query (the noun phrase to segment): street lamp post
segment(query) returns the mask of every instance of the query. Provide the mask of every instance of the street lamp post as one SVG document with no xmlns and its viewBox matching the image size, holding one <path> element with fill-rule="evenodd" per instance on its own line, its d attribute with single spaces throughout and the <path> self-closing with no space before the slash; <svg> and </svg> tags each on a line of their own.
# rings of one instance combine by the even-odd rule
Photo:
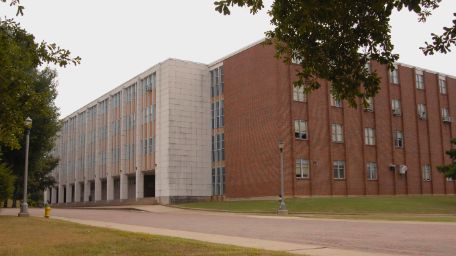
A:
<svg viewBox="0 0 456 256">
<path fill-rule="evenodd" d="M 283 154 L 284 148 L 284 142 L 282 141 L 279 142 L 280 158 L 280 172 L 281 176 L 280 196 L 280 204 L 277 213 L 280 215 L 286 215 L 289 213 L 285 204 L 284 185 L 284 158 Z"/>
<path fill-rule="evenodd" d="M 23 198 L 23 202 L 22 202 L 20 207 L 20 211 L 18 215 L 20 217 L 27 217 L 29 216 L 27 200 L 27 190 L 28 170 L 28 164 L 29 146 L 29 142 L 30 132 L 32 124 L 32 120 L 29 116 L 25 121 L 26 133 L 26 140 L 25 159 L 24 178 L 24 182 L 23 186 L 24 186 Z"/>
</svg>

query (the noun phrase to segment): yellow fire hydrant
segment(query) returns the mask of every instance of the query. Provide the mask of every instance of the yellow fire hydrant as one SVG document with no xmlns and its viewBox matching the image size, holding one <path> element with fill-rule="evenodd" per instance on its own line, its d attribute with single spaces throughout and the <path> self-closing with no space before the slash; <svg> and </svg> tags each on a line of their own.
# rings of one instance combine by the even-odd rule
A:
<svg viewBox="0 0 456 256">
<path fill-rule="evenodd" d="M 51 207 L 47 204 L 46 203 L 44 210 L 44 216 L 45 218 L 49 218 L 50 217 Z"/>
</svg>

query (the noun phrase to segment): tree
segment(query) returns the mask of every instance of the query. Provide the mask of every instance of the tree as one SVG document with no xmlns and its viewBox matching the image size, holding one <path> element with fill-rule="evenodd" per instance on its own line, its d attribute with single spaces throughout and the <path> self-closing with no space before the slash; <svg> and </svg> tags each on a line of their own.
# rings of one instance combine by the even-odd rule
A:
<svg viewBox="0 0 456 256">
<path fill-rule="evenodd" d="M 0 202 L 2 202 L 7 199 L 10 198 L 13 192 L 14 187 L 15 177 L 12 173 L 10 169 L 5 164 L 0 162 Z"/>
<path fill-rule="evenodd" d="M 456 180 L 456 147 L 456 138 L 451 139 L 451 143 L 454 147 L 446 152 L 447 155 L 452 159 L 452 163 L 448 165 L 444 165 L 440 166 L 437 167 L 439 171 L 445 175 L 445 177 L 451 178 L 454 180 Z"/>
<path fill-rule="evenodd" d="M 266 32 L 267 43 L 274 43 L 276 50 L 276 56 L 282 58 L 289 64 L 292 60 L 299 61 L 301 68 L 297 74 L 297 79 L 294 83 L 295 86 L 303 86 L 307 93 L 320 87 L 317 78 L 323 78 L 331 83 L 331 92 L 337 98 L 346 100 L 353 106 L 357 106 L 360 98 L 366 105 L 366 99 L 376 95 L 380 88 L 380 79 L 378 75 L 370 72 L 367 63 L 372 60 L 388 66 L 390 70 L 394 69 L 394 62 L 398 60 L 398 55 L 393 53 L 394 46 L 391 42 L 391 32 L 389 22 L 393 10 L 401 10 L 405 8 L 418 14 L 420 22 L 424 22 L 434 9 L 438 8 L 441 0 L 358 0 L 354 1 L 340 0 L 328 0 L 324 1 L 310 0 L 274 0 L 271 9 L 268 13 L 271 17 L 271 24 L 275 26 L 274 30 Z M 441 35 L 432 34 L 434 40 L 421 48 L 426 55 L 437 52 L 446 53 L 450 51 L 450 47 L 456 44 L 456 18 L 452 26 L 444 28 L 445 32 Z M 264 7 L 263 0 L 221 0 L 214 3 L 216 11 L 229 16 L 231 6 L 249 7 L 252 14 L 256 13 Z"/>
<path fill-rule="evenodd" d="M 33 119 L 33 124 L 30 136 L 29 169 L 29 180 L 28 187 L 31 194 L 38 193 L 54 185 L 55 179 L 48 174 L 58 165 L 58 160 L 51 155 L 57 133 L 60 128 L 58 109 L 55 105 L 54 101 L 57 95 L 56 71 L 47 68 L 41 71 L 34 71 L 29 92 L 30 99 L 22 106 L 24 110 Z M 3 150 L 4 156 L 4 160 L 12 169 L 15 175 L 18 179 L 15 185 L 13 204 L 15 199 L 21 196 L 23 175 L 25 158 L 24 146 L 25 142 L 21 139 L 20 150 L 7 148 Z"/>
<path fill-rule="evenodd" d="M 0 20 L 0 60 L 0 97 L 3 101 L 0 101 L 0 145 L 15 149 L 19 148 L 19 139 L 24 133 L 23 121 L 27 116 L 22 106 L 30 103 L 31 99 L 29 88 L 31 83 L 34 70 L 43 64 L 52 63 L 63 67 L 69 64 L 77 64 L 81 61 L 79 57 L 74 58 L 70 57 L 70 52 L 59 47 L 54 44 L 48 44 L 44 42 L 38 43 L 34 42 L 34 36 L 23 29 L 12 19 Z"/>
</svg>

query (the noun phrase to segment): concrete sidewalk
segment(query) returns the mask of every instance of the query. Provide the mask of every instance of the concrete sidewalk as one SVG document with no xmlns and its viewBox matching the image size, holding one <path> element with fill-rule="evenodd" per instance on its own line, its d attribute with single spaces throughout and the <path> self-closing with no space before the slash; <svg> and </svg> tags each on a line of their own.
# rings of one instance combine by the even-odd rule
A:
<svg viewBox="0 0 456 256">
<path fill-rule="evenodd" d="M 109 228 L 125 231 L 175 237 L 190 239 L 208 242 L 222 244 L 261 249 L 277 251 L 284 251 L 294 254 L 314 256 L 388 256 L 393 256 L 393 254 L 373 253 L 350 250 L 337 249 L 312 245 L 300 244 L 275 241 L 249 238 L 202 233 L 176 230 L 149 227 L 145 226 L 131 225 L 107 222 L 88 220 L 82 220 L 73 218 L 57 217 L 53 217 L 53 218 L 91 226 Z M 163 211 L 167 209 L 169 210 L 168 207 L 160 208 Z"/>
</svg>

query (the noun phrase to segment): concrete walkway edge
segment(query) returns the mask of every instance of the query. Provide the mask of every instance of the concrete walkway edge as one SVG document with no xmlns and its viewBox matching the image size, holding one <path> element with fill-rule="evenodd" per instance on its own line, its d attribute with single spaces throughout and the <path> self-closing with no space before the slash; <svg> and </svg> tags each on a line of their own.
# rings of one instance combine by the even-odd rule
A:
<svg viewBox="0 0 456 256">
<path fill-rule="evenodd" d="M 276 241 L 249 238 L 202 233 L 176 230 L 149 227 L 143 226 L 122 224 L 107 222 L 60 217 L 54 217 L 52 218 L 86 225 L 115 229 L 125 231 L 134 232 L 157 235 L 176 237 L 196 240 L 214 243 L 269 250 L 278 251 L 283 251 L 295 254 L 314 256 L 331 256 L 335 255 L 342 256 L 393 256 L 393 254 L 387 254 L 361 251 L 338 249 L 306 244 L 300 244 Z"/>
</svg>

